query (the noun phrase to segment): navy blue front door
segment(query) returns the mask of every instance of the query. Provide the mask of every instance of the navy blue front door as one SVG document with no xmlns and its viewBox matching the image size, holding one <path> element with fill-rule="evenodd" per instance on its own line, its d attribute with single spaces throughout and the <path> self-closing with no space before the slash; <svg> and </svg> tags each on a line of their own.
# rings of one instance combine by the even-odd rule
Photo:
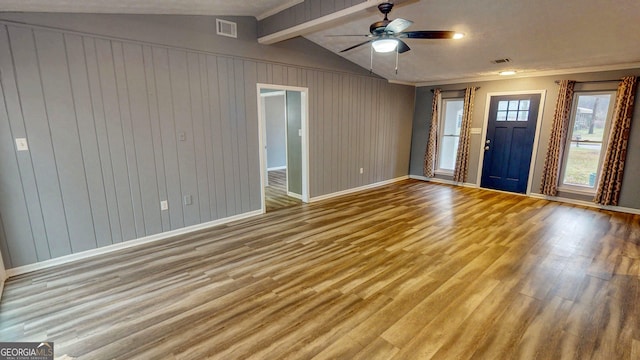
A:
<svg viewBox="0 0 640 360">
<path fill-rule="evenodd" d="M 481 182 L 481 187 L 520 193 L 525 193 L 527 186 L 540 99 L 540 94 L 497 96 L 491 97 L 487 133 L 485 141 L 484 154 Z"/>
</svg>

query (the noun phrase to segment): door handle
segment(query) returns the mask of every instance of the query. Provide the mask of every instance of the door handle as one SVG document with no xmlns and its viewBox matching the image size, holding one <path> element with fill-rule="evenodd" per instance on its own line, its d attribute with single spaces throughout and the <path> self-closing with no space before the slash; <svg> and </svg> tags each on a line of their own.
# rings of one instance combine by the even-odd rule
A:
<svg viewBox="0 0 640 360">
<path fill-rule="evenodd" d="M 489 146 L 485 146 L 484 150 L 487 151 L 491 148 Z"/>
<path fill-rule="evenodd" d="M 488 138 L 485 142 L 486 144 L 490 144 L 491 140 L 489 139 Z"/>
</svg>

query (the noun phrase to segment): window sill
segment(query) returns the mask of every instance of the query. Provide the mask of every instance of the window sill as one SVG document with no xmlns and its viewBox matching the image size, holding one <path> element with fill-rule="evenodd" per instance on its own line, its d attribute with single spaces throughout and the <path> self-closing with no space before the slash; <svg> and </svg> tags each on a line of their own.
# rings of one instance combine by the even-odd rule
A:
<svg viewBox="0 0 640 360">
<path fill-rule="evenodd" d="M 561 192 L 564 192 L 578 195 L 589 196 L 593 197 L 596 193 L 596 189 L 590 190 L 592 189 L 583 189 L 572 187 L 564 187 L 560 186 L 557 190 Z"/>
<path fill-rule="evenodd" d="M 445 170 L 437 169 L 439 170 L 434 170 L 434 174 L 439 175 L 449 176 L 453 176 L 454 174 L 454 172 L 453 171 Z"/>
</svg>

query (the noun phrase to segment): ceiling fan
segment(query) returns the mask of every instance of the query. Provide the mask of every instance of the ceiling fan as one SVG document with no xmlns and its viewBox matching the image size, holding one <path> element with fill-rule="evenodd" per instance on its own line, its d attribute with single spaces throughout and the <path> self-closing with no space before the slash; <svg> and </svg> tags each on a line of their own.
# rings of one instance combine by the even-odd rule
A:
<svg viewBox="0 0 640 360">
<path fill-rule="evenodd" d="M 401 39 L 405 38 L 418 39 L 460 39 L 465 35 L 454 31 L 445 31 L 441 30 L 431 31 L 403 31 L 413 24 L 412 21 L 400 18 L 390 21 L 387 16 L 393 8 L 393 3 L 389 2 L 385 2 L 378 5 L 378 9 L 384 16 L 383 20 L 375 22 L 370 25 L 370 34 L 364 35 L 354 35 L 357 36 L 364 36 L 370 39 L 347 48 L 339 52 L 345 52 L 369 43 L 372 43 L 372 51 L 379 52 L 386 52 L 397 51 L 397 53 L 403 53 L 410 50 L 410 47 Z M 339 37 L 345 35 L 335 35 Z"/>
</svg>

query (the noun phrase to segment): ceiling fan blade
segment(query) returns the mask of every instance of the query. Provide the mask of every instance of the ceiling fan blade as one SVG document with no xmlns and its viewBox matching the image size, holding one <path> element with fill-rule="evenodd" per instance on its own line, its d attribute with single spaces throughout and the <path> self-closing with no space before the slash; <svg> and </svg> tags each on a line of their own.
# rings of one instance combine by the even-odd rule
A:
<svg viewBox="0 0 640 360">
<path fill-rule="evenodd" d="M 365 35 L 359 34 L 360 35 L 354 34 L 335 34 L 333 35 L 325 35 L 325 37 L 372 37 L 372 35 L 370 34 L 363 34 Z"/>
<path fill-rule="evenodd" d="M 396 36 L 404 38 L 427 39 L 452 39 L 456 33 L 455 31 L 412 31 L 410 32 L 402 32 Z"/>
<path fill-rule="evenodd" d="M 373 40 L 368 40 L 363 42 L 350 47 L 345 49 L 339 52 L 345 52 L 353 49 L 366 44 L 372 41 Z"/>
<path fill-rule="evenodd" d="M 398 53 L 403 53 L 410 50 L 410 48 L 406 43 L 399 39 L 396 39 L 398 43 Z"/>
<path fill-rule="evenodd" d="M 397 18 L 389 23 L 385 28 L 384 31 L 387 32 L 395 33 L 399 33 L 406 29 L 414 23 L 412 21 L 399 18 Z"/>
</svg>

